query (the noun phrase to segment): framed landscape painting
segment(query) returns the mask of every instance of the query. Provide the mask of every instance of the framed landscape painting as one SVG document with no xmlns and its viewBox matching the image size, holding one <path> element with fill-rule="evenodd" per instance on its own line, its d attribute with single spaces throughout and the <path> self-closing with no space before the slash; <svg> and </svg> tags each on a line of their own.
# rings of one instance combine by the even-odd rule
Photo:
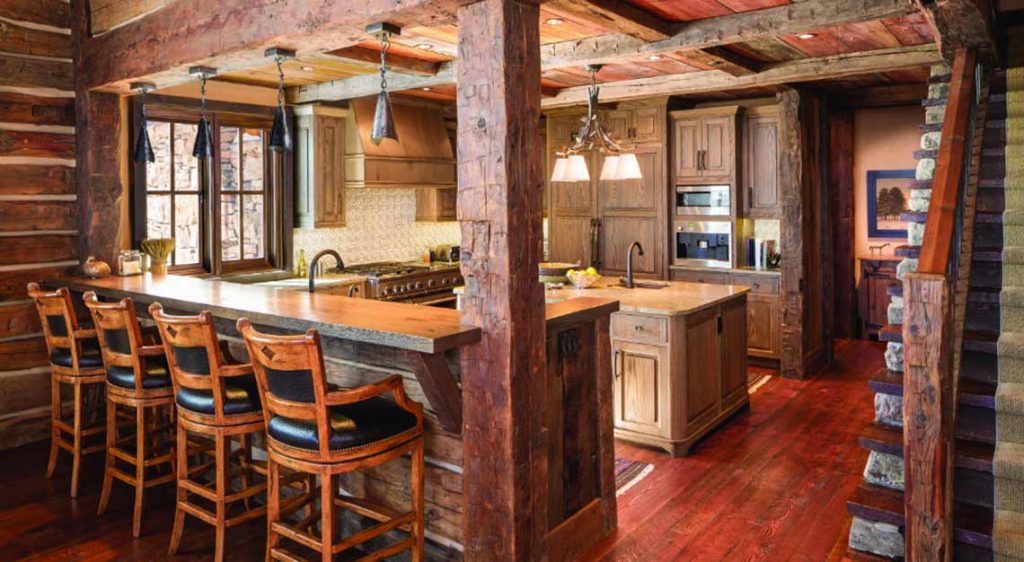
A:
<svg viewBox="0 0 1024 562">
<path fill-rule="evenodd" d="M 867 172 L 867 217 L 869 238 L 907 238 L 907 223 L 899 219 L 901 214 L 909 211 L 911 193 L 910 182 L 915 176 L 915 170 L 872 170 Z"/>
</svg>

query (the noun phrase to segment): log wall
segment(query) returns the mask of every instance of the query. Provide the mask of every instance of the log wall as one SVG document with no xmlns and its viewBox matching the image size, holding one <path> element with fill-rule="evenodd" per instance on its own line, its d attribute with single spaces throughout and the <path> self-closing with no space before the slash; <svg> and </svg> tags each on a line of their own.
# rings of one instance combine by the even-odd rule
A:
<svg viewBox="0 0 1024 562">
<path fill-rule="evenodd" d="M 78 263 L 78 218 L 75 179 L 75 109 L 69 3 L 59 0 L 0 0 L 0 439 L 0 450 L 48 437 L 49 430 L 49 372 L 40 325 L 33 304 L 26 298 L 25 287 L 29 281 L 71 274 Z"/>
</svg>

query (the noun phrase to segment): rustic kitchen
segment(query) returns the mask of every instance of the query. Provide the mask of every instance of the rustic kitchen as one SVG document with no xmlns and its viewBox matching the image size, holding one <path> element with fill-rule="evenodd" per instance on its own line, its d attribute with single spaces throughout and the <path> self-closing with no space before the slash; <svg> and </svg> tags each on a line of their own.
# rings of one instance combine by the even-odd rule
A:
<svg viewBox="0 0 1024 562">
<path fill-rule="evenodd" d="M 860 497 L 877 486 L 877 449 L 828 413 L 842 408 L 876 438 L 887 422 L 870 393 L 901 378 L 904 340 L 892 311 L 910 297 L 902 270 L 882 279 L 872 267 L 928 254 L 912 237 L 891 256 L 863 255 L 853 217 L 865 213 L 855 181 L 925 131 L 918 160 L 941 160 L 938 144 L 959 114 L 933 111 L 993 50 L 983 33 L 956 33 L 944 8 L 903 0 L 658 2 L 651 0 L 422 0 L 326 1 L 0 0 L 0 238 L 0 470 L 1 555 L 6 559 L 223 559 L 496 560 L 734 559 L 757 546 L 747 528 L 778 517 L 780 534 L 753 559 L 903 557 L 888 549 L 888 512 Z M 915 129 L 893 141 L 883 122 L 867 128 L 874 111 Z M 824 514 L 813 522 L 777 507 L 789 499 Z M 925 226 L 929 202 L 893 217 Z M 918 168 L 909 189 L 932 187 Z M 901 542 L 911 529 L 893 522 Z"/>
</svg>

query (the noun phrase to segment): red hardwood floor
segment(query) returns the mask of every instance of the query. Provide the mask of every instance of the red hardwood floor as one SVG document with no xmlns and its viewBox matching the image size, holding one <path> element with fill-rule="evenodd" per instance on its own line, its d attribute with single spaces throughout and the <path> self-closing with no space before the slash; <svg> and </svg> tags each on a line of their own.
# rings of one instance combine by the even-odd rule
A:
<svg viewBox="0 0 1024 562">
<path fill-rule="evenodd" d="M 824 561 L 848 522 L 844 501 L 859 482 L 867 453 L 857 446 L 857 435 L 873 414 L 867 378 L 883 364 L 881 346 L 860 341 L 837 346 L 837 362 L 828 371 L 804 383 L 775 377 L 752 397 L 750 410 L 740 414 L 684 458 L 672 459 L 659 452 L 617 442 L 617 455 L 656 464 L 654 472 L 619 498 L 619 531 L 588 553 L 587 559 L 607 561 L 728 560 Z M 173 495 L 170 487 L 148 491 L 142 537 L 133 540 L 130 533 L 131 491 L 117 484 L 107 514 L 96 517 L 102 462 L 98 457 L 85 461 L 80 497 L 72 501 L 67 495 L 69 461 L 63 457 L 54 480 L 44 479 L 47 449 L 45 442 L 0 453 L 0 560 L 209 560 L 212 556 L 212 527 L 193 522 L 188 523 L 180 557 L 169 557 L 166 553 L 173 512 Z M 258 521 L 228 530 L 226 551 L 230 560 L 262 560 L 265 524 Z"/>
</svg>

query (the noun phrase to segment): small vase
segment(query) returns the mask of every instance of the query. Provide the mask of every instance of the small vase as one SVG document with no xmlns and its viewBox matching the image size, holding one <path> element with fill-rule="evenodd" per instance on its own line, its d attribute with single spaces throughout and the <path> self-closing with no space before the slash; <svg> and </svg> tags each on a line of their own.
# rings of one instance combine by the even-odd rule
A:
<svg viewBox="0 0 1024 562">
<path fill-rule="evenodd" d="M 152 258 L 150 270 L 153 275 L 166 275 L 168 266 L 166 260 L 159 261 L 154 258 Z"/>
</svg>

